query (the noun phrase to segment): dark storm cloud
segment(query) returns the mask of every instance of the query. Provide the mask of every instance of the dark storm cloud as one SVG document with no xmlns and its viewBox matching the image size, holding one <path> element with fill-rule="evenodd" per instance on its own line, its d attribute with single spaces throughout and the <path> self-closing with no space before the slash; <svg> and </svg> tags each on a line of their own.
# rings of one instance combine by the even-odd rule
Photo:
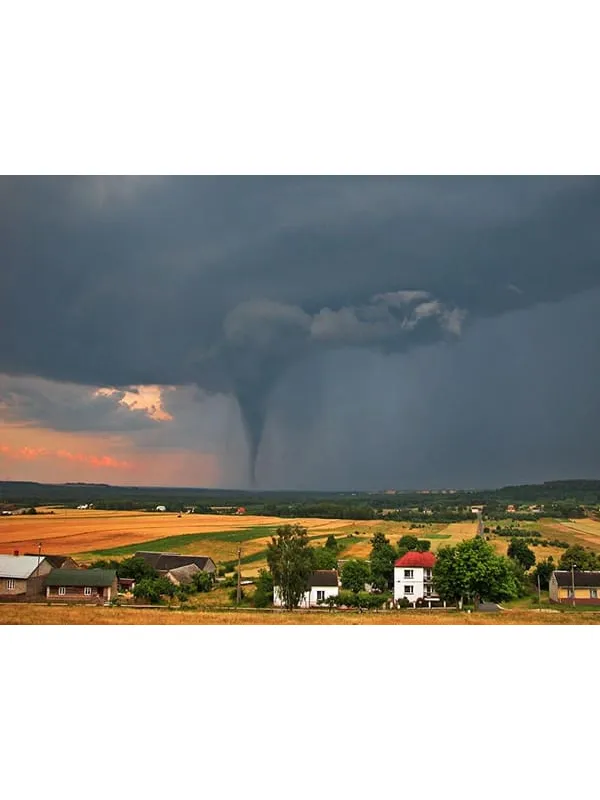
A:
<svg viewBox="0 0 600 800">
<path fill-rule="evenodd" d="M 77 179 L 3 179 L 0 189 L 0 290 L 3 301 L 0 371 L 103 386 L 194 383 L 208 391 L 235 394 L 240 404 L 254 461 L 265 423 L 268 399 L 289 365 L 316 358 L 328 348 L 361 347 L 388 354 L 407 352 L 416 345 L 455 340 L 477 320 L 566 298 L 600 284 L 600 183 L 592 178 L 109 178 Z"/>
<path fill-rule="evenodd" d="M 157 426 L 157 422 L 144 411 L 128 407 L 121 402 L 125 396 L 125 392 L 116 390 L 110 395 L 98 394 L 94 388 L 68 383 L 60 383 L 34 377 L 0 375 L 0 416 L 5 422 L 35 424 L 47 426 L 59 431 L 127 431 L 146 430 Z"/>
</svg>

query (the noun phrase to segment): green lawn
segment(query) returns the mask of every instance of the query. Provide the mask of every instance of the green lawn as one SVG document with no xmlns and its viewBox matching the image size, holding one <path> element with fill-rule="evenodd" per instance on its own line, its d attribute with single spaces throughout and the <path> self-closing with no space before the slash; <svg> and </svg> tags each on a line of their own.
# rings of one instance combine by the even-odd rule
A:
<svg viewBox="0 0 600 800">
<path fill-rule="evenodd" d="M 95 551 L 79 555 L 92 556 L 100 558 L 110 556 L 131 555 L 140 550 L 146 550 L 166 552 L 175 552 L 179 549 L 198 543 L 208 543 L 212 541 L 237 543 L 270 536 L 274 533 L 275 529 L 269 526 L 256 526 L 251 528 L 233 531 L 214 532 L 206 533 L 176 535 L 127 545 Z"/>
</svg>

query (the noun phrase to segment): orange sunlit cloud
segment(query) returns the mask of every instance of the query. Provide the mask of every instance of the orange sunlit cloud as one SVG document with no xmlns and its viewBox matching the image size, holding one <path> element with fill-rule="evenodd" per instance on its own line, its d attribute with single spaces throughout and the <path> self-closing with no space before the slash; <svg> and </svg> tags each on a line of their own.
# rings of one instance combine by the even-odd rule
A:
<svg viewBox="0 0 600 800">
<path fill-rule="evenodd" d="M 69 482 L 91 482 L 136 485 L 217 486 L 222 482 L 223 474 L 219 459 L 212 453 L 202 453 L 174 448 L 140 448 L 125 435 L 85 434 L 0 424 L 0 480 L 35 481 L 56 483 Z"/>
<path fill-rule="evenodd" d="M 162 407 L 162 391 L 173 387 L 168 387 L 153 385 L 141 385 L 134 387 L 136 391 L 126 391 L 119 402 L 130 410 L 145 411 L 148 416 L 158 421 L 170 421 L 174 418 Z M 115 394 L 118 390 L 107 388 L 100 388 L 95 393 L 96 396 L 104 396 L 108 397 Z"/>
</svg>

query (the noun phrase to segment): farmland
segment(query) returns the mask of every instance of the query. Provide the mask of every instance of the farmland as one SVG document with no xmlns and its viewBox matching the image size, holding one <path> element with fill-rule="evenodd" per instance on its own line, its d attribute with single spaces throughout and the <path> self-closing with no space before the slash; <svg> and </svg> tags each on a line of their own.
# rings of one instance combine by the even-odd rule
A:
<svg viewBox="0 0 600 800">
<path fill-rule="evenodd" d="M 72 555 L 84 563 L 97 558 L 117 558 L 129 556 L 139 549 L 157 550 L 211 556 L 215 562 L 231 561 L 237 557 L 238 546 L 242 548 L 243 575 L 251 577 L 266 565 L 266 546 L 278 525 L 296 523 L 306 526 L 313 545 L 322 545 L 329 534 L 333 534 L 342 546 L 342 558 L 368 558 L 371 546 L 370 539 L 375 531 L 383 531 L 394 544 L 402 535 L 410 533 L 430 540 L 433 553 L 446 544 L 453 544 L 476 535 L 476 522 L 432 523 L 415 529 L 407 522 L 365 520 L 345 520 L 310 518 L 280 519 L 269 516 L 206 514 L 185 514 L 152 512 L 53 509 L 41 507 L 36 515 L 0 516 L 0 552 L 37 552 L 38 543 L 42 543 L 42 552 Z M 600 551 L 600 521 L 589 519 L 565 520 L 542 519 L 537 522 L 519 522 L 520 529 L 539 531 L 542 539 L 559 539 L 570 544 L 579 544 Z M 535 548 L 538 559 L 552 555 L 557 560 L 563 552 L 559 547 L 541 545 Z M 490 540 L 497 552 L 505 554 L 510 539 L 492 535 Z M 493 532 L 496 523 L 490 520 L 487 524 Z"/>
</svg>

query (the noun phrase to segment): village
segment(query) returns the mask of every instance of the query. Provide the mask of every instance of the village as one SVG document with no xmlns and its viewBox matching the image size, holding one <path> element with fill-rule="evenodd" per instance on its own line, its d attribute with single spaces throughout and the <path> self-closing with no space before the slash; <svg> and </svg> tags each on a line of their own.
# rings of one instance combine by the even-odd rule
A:
<svg viewBox="0 0 600 800">
<path fill-rule="evenodd" d="M 209 592 L 220 585 L 233 586 L 231 601 L 234 606 L 239 604 L 245 587 L 256 582 L 242 577 L 239 565 L 236 578 L 221 577 L 219 568 L 210 556 L 146 551 L 141 550 L 115 568 L 82 565 L 69 556 L 43 554 L 40 547 L 38 554 L 14 552 L 0 556 L 0 603 L 78 604 L 146 606 L 148 602 L 159 603 L 165 598 L 174 597 L 184 601 L 194 592 Z M 428 550 L 414 549 L 393 560 L 393 590 L 387 593 L 365 573 L 347 567 L 367 566 L 358 561 L 340 561 L 336 568 L 311 570 L 305 578 L 305 585 L 295 599 L 294 606 L 304 610 L 331 609 L 445 609 L 453 605 L 437 590 L 435 575 L 436 555 Z M 579 569 L 572 565 L 571 569 L 553 569 L 548 576 L 549 601 L 554 605 L 593 606 L 599 603 L 600 569 Z M 262 605 L 276 609 L 290 608 L 289 595 L 262 570 L 267 580 L 267 599 Z M 480 597 L 474 610 L 497 611 L 503 608 L 498 602 L 486 602 L 485 588 L 480 588 Z M 457 605 L 462 609 L 462 599 Z"/>
</svg>

